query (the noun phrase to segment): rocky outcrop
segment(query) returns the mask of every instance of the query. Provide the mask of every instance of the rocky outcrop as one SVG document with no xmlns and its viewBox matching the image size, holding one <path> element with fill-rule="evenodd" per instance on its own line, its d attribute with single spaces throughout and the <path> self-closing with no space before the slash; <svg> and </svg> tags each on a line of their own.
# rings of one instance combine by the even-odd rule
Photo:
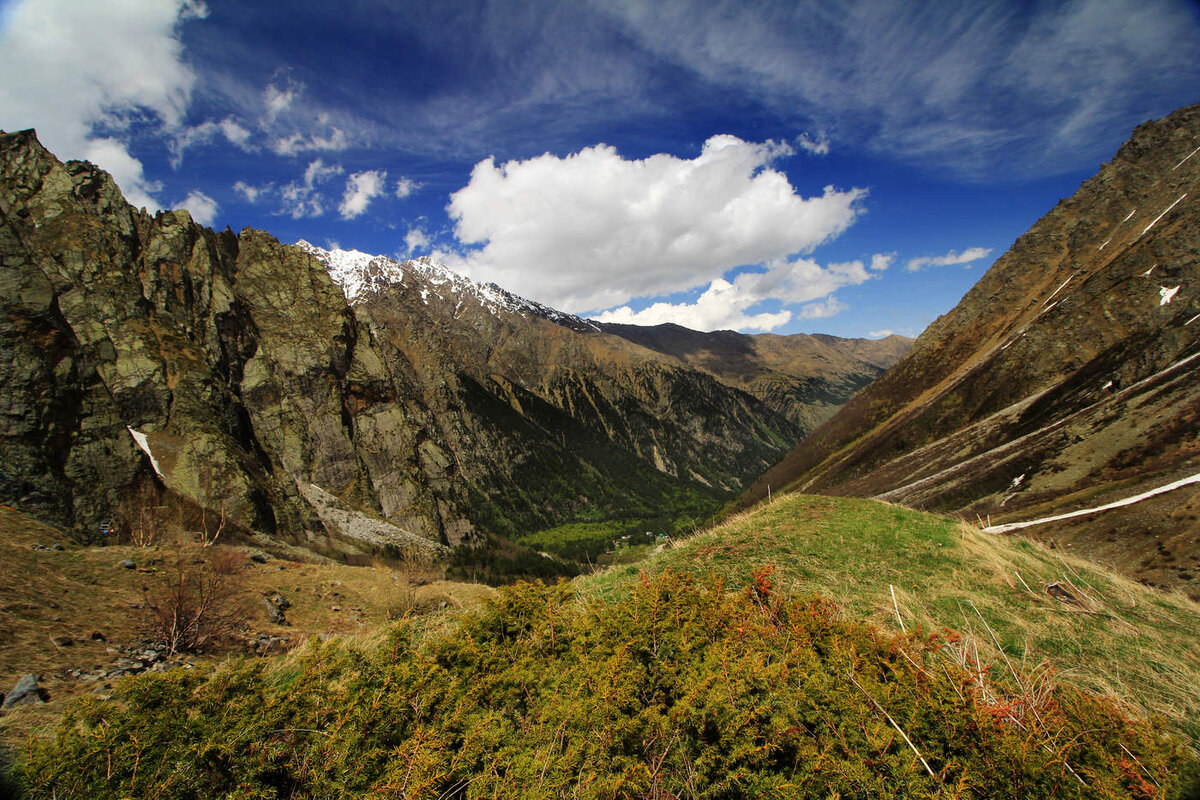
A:
<svg viewBox="0 0 1200 800">
<path fill-rule="evenodd" d="M 363 388 L 391 384 L 381 353 L 321 266 L 308 255 L 257 231 L 215 233 L 194 224 L 183 210 L 150 216 L 127 206 L 109 175 L 84 162 L 60 163 L 38 144 L 32 131 L 0 136 L 0 353 L 0 395 L 5 406 L 0 425 L 6 456 L 0 476 L 0 497 L 86 535 L 120 515 L 135 486 L 152 482 L 221 523 L 265 532 L 319 550 L 345 551 L 355 546 L 324 526 L 296 486 L 314 484 L 432 544 L 468 543 L 476 532 L 460 510 L 440 502 L 413 457 L 396 459 L 383 469 L 363 455 L 372 444 L 357 437 L 352 408 L 365 402 Z M 415 439 L 414 424 L 402 412 L 393 422 L 401 441 Z"/>
<path fill-rule="evenodd" d="M 1200 471 L 1200 381 L 1195 380 L 1200 348 L 1200 105 L 1140 126 L 1111 161 L 1023 235 L 951 312 L 938 319 L 917 341 L 911 352 L 754 484 L 742 501 L 745 505 L 785 486 L 802 491 L 873 496 L 999 523 L 1030 520 L 1105 505 Z M 1029 527 L 1028 533 L 1077 548 L 1150 581 L 1188 586 L 1200 567 L 1200 531 L 1195 488 L 1184 488 L 1135 506 Z"/>
</svg>

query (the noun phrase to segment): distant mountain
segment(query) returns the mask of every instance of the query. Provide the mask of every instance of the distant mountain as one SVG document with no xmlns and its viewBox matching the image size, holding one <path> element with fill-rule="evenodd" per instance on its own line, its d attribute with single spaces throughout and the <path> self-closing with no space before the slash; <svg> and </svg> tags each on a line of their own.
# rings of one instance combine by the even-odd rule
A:
<svg viewBox="0 0 1200 800">
<path fill-rule="evenodd" d="M 747 335 L 729 331 L 702 333 L 673 324 L 664 324 L 652 327 L 604 323 L 601 327 L 604 332 L 616 335 L 658 352 L 670 355 L 731 385 L 751 393 L 804 428 L 810 430 L 826 420 L 854 394 L 898 361 L 912 347 L 913 339 L 896 335 L 877 340 L 865 339 L 847 339 L 826 335 L 797 334 L 785 336 L 770 334 Z"/>
<path fill-rule="evenodd" d="M 131 499 L 163 509 L 185 501 L 196 516 L 322 552 L 345 555 L 389 548 L 426 553 L 580 519 L 699 516 L 732 497 L 807 432 L 804 416 L 770 397 L 757 378 L 789 379 L 788 363 L 803 364 L 802 378 L 820 383 L 810 365 L 828 357 L 800 353 L 817 340 L 780 336 L 740 368 L 729 355 L 724 372 L 698 368 L 683 357 L 600 331 L 593 323 L 459 276 L 427 259 L 402 262 L 358 252 L 286 245 L 255 229 L 216 233 L 195 224 L 185 210 L 148 215 L 128 207 L 109 175 L 84 162 L 59 163 L 29 132 L 0 135 L 0 390 L 5 412 L 0 419 L 0 501 L 88 536 L 140 516 Z M 843 402 L 875 367 L 828 356 L 831 369 L 849 365 L 851 377 L 834 374 L 819 403 Z"/>
<path fill-rule="evenodd" d="M 880 497 L 915 506 L 954 512 L 998 524 L 1031 521 L 1127 499 L 1200 473 L 1200 173 L 1200 105 L 1140 126 L 1111 161 L 1023 235 L 951 312 L 940 318 L 920 336 L 911 352 L 758 480 L 740 501 L 744 505 L 764 497 L 769 489 Z M 1078 549 L 1149 581 L 1188 587 L 1200 580 L 1200 498 L 1192 484 L 1142 502 L 1023 529 L 1030 534 Z"/>
</svg>

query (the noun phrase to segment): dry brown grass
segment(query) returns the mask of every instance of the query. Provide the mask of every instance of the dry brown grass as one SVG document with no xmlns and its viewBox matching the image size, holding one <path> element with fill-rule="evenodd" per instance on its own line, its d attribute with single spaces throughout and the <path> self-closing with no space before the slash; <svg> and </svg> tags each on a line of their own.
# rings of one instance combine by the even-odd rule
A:
<svg viewBox="0 0 1200 800">
<path fill-rule="evenodd" d="M 0 507 L 0 691 L 8 691 L 24 673 L 39 673 L 52 698 L 46 705 L 10 709 L 0 716 L 0 740 L 21 741 L 28 732 L 46 729 L 57 720 L 65 700 L 92 691 L 97 684 L 77 680 L 66 673 L 71 668 L 93 671 L 111 665 L 119 656 L 106 648 L 132 644 L 144 638 L 143 621 L 147 597 L 171 565 L 176 548 L 163 541 L 148 547 L 125 544 L 101 547 L 81 546 L 63 533 L 8 508 Z M 294 645 L 319 634 L 355 636 L 376 632 L 399 612 L 416 613 L 469 606 L 493 592 L 487 587 L 441 580 L 441 574 L 413 567 L 394 570 L 381 563 L 367 567 L 279 558 L 259 564 L 249 560 L 255 549 L 218 543 L 203 556 L 229 560 L 246 599 L 247 632 L 286 635 Z M 290 601 L 286 627 L 270 624 L 262 597 L 278 591 Z M 198 666 L 213 663 L 229 654 L 228 648 L 192 658 Z M 51 641 L 60 635 L 73 638 L 71 646 L 59 647 Z M 63 546 L 61 551 L 32 550 L 34 544 Z M 117 566 L 123 559 L 133 559 L 138 569 L 130 570 Z M 93 631 L 104 635 L 104 640 L 90 638 Z"/>
</svg>

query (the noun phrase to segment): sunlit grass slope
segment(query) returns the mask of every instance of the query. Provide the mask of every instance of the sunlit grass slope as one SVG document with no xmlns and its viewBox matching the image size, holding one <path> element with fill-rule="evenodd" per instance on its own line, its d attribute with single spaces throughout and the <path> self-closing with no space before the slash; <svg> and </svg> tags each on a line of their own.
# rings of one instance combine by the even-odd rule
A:
<svg viewBox="0 0 1200 800">
<path fill-rule="evenodd" d="M 1200 740 L 1200 607 L 1185 597 L 1148 588 L 1085 561 L 1022 538 L 991 535 L 948 518 L 863 499 L 788 495 L 739 515 L 635 566 L 618 567 L 580 580 L 583 592 L 606 596 L 621 592 L 643 572 L 674 570 L 697 575 L 713 574 L 741 584 L 763 566 L 774 565 L 776 582 L 790 594 L 818 593 L 841 605 L 846 614 L 899 630 L 900 618 L 908 631 L 921 626 L 927 633 L 949 628 L 965 635 L 966 656 L 974 663 L 976 645 L 982 666 L 992 662 L 993 672 L 1010 671 L 992 644 L 998 642 L 1013 665 L 1041 675 L 1046 661 L 1060 680 L 1121 701 L 1137 712 L 1161 715 L 1195 742 Z"/>
</svg>

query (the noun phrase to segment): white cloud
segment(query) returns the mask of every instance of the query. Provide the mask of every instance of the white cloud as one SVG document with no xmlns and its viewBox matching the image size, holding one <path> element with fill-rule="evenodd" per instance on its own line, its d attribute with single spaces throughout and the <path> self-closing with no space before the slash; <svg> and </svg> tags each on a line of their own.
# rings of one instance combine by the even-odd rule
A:
<svg viewBox="0 0 1200 800">
<path fill-rule="evenodd" d="M 210 226 L 214 221 L 218 208 L 218 203 L 213 199 L 199 190 L 193 190 L 188 196 L 176 206 L 188 210 L 195 222 L 201 225 Z"/>
<path fill-rule="evenodd" d="M 403 255 L 410 258 L 417 250 L 427 248 L 431 243 L 431 239 L 425 231 L 421 227 L 414 226 L 409 229 L 404 238 L 405 248 Z"/>
<path fill-rule="evenodd" d="M 874 339 L 881 339 L 895 334 L 895 331 L 891 329 L 881 329 L 883 330 L 872 331 L 868 333 L 868 337 Z"/>
<path fill-rule="evenodd" d="M 113 177 L 128 202 L 135 207 L 143 207 L 152 212 L 160 210 L 162 206 L 152 195 L 162 190 L 162 183 L 148 180 L 144 175 L 142 163 L 128 152 L 125 144 L 113 138 L 100 138 L 87 141 L 82 157 L 106 169 Z"/>
<path fill-rule="evenodd" d="M 232 117 L 227 117 L 218 124 L 221 131 L 224 136 L 229 142 L 242 149 L 248 151 L 252 149 L 249 142 L 252 132 Z"/>
<path fill-rule="evenodd" d="M 774 142 L 750 143 L 728 134 L 710 137 L 697 157 L 689 160 L 662 153 L 642 160 L 624 160 L 612 146 L 595 145 L 563 158 L 549 154 L 497 166 L 492 158 L 476 164 L 468 185 L 453 194 L 448 208 L 460 243 L 479 246 L 465 252 L 436 254 L 455 269 L 569 311 L 584 312 L 625 303 L 635 297 L 658 296 L 715 283 L 728 270 L 806 252 L 844 231 L 855 219 L 865 190 L 827 187 L 822 195 L 804 198 L 792 187 L 786 175 L 770 166 L 776 159 L 794 152 L 788 145 Z"/>
<path fill-rule="evenodd" d="M 7 129 L 36 127 L 41 141 L 60 158 L 88 158 L 112 173 L 130 202 L 155 210 L 160 206 L 152 196 L 160 187 L 144 178 L 142 167 L 121 138 L 134 120 L 158 125 L 169 132 L 180 128 L 196 77 L 183 59 L 177 29 L 181 21 L 206 16 L 204 4 L 187 0 L 124 0 L 118 3 L 65 0 L 20 0 L 5 10 L 5 25 L 0 37 L 0 118 Z"/>
<path fill-rule="evenodd" d="M 820 132 L 815 139 L 807 133 L 803 133 L 796 137 L 796 142 L 798 146 L 809 154 L 821 156 L 828 155 L 830 151 L 830 140 L 825 132 Z"/>
<path fill-rule="evenodd" d="M 339 164 L 327 164 L 319 158 L 309 163 L 305 170 L 302 180 L 290 182 L 281 188 L 280 197 L 283 202 L 282 213 L 288 214 L 294 219 L 321 216 L 325 210 L 325 197 L 317 188 L 318 184 L 325 183 L 344 172 L 343 167 Z"/>
<path fill-rule="evenodd" d="M 830 317 L 846 309 L 845 305 L 830 295 L 842 286 L 860 284 L 873 277 L 861 261 L 833 264 L 823 267 L 807 258 L 791 262 L 779 261 L 771 263 L 764 272 L 744 272 L 731 281 L 722 278 L 713 281 L 694 303 L 677 303 L 657 302 L 637 312 L 627 305 L 593 316 L 598 321 L 629 324 L 655 325 L 669 322 L 704 331 L 723 329 L 768 331 L 783 326 L 795 318 L 813 319 Z M 783 305 L 802 305 L 795 311 L 785 309 L 775 312 L 752 313 L 755 306 L 768 301 L 776 301 Z"/>
<path fill-rule="evenodd" d="M 421 188 L 423 185 L 406 177 L 402 177 L 395 183 L 395 197 L 402 199 L 409 197 Z"/>
<path fill-rule="evenodd" d="M 349 176 L 341 204 L 339 206 L 339 213 L 343 219 L 353 219 L 365 212 L 372 199 L 384 193 L 387 176 L 385 170 L 373 170 L 354 173 Z"/>
<path fill-rule="evenodd" d="M 893 262 L 896 256 L 895 252 L 889 253 L 881 253 L 872 255 L 869 268 L 874 271 L 883 271 L 889 268 Z"/>
<path fill-rule="evenodd" d="M 288 85 L 280 86 L 273 82 L 267 85 L 263 92 L 263 104 L 267 119 L 271 122 L 290 107 L 302 89 L 298 86 L 292 85 L 289 80 Z"/>
<path fill-rule="evenodd" d="M 233 186 L 234 191 L 241 195 L 246 201 L 252 204 L 256 203 L 263 195 L 270 193 L 273 189 L 273 184 L 269 183 L 259 186 L 255 186 L 239 180 Z"/>
<path fill-rule="evenodd" d="M 320 157 L 311 162 L 307 167 L 304 174 L 304 185 L 311 189 L 318 183 L 322 183 L 344 173 L 344 168 L 339 164 L 331 164 L 327 165 Z"/>
<path fill-rule="evenodd" d="M 322 134 L 311 131 L 306 133 L 294 132 L 285 136 L 278 137 L 271 143 L 271 148 L 277 155 L 290 156 L 312 151 L 339 151 L 347 149 L 351 143 L 342 129 L 330 126 L 325 122 L 318 120 L 319 126 L 325 128 L 327 132 Z"/>
<path fill-rule="evenodd" d="M 969 264 L 980 259 L 984 258 L 990 254 L 991 249 L 976 246 L 966 249 L 962 253 L 952 250 L 943 256 L 911 258 L 905 265 L 905 269 L 909 271 L 918 271 L 929 266 L 943 266 Z"/>
</svg>

